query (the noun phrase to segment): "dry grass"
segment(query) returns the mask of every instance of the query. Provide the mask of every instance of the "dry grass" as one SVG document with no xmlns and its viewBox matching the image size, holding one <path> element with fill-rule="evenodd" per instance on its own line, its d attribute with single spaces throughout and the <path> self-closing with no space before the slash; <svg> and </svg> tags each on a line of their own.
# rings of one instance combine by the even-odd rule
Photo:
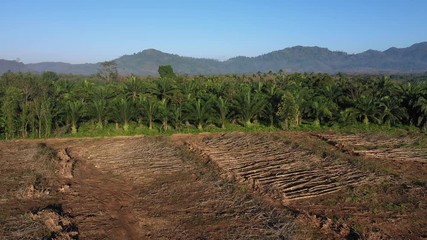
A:
<svg viewBox="0 0 427 240">
<path fill-rule="evenodd" d="M 58 201 L 59 196 L 55 191 L 56 186 L 55 165 L 55 152 L 44 144 L 28 144 L 0 143 L 0 162 L 1 166 L 0 181 L 2 183 L 0 186 L 0 239 L 40 239 L 50 234 L 42 220 L 34 219 L 31 212 L 36 209 L 45 207 L 54 202 Z"/>
</svg>

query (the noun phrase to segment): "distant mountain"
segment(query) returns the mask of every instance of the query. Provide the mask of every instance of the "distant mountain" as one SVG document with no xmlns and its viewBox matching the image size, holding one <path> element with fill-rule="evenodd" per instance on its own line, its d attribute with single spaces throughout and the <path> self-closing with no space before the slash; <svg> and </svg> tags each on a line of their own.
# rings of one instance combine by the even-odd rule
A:
<svg viewBox="0 0 427 240">
<path fill-rule="evenodd" d="M 204 59 L 187 57 L 183 57 L 178 55 L 165 53 L 154 49 L 148 49 L 132 55 L 125 55 L 115 60 L 121 73 L 128 74 L 132 73 L 142 75 L 157 75 L 159 65 L 172 65 L 175 72 L 190 74 L 212 74 L 225 73 L 221 68 L 224 64 L 220 61 L 209 59 Z"/>
<path fill-rule="evenodd" d="M 90 75 L 93 74 L 97 73 L 97 72 L 99 68 L 99 64 L 74 64 L 59 62 L 41 62 L 43 63 L 27 64 L 26 63 L 26 67 L 32 71 L 36 72 L 51 71 L 59 73 L 72 74 Z"/>
<path fill-rule="evenodd" d="M 113 60 L 117 63 L 120 74 L 157 75 L 158 66 L 170 64 L 177 73 L 194 75 L 199 74 L 253 73 L 284 70 L 286 72 L 318 72 L 335 73 L 339 72 L 354 73 L 408 73 L 427 72 L 427 42 L 421 42 L 406 48 L 397 48 L 393 47 L 383 51 L 370 50 L 356 54 L 349 54 L 338 51 L 331 51 L 326 48 L 297 46 L 269 53 L 255 57 L 248 57 L 240 56 L 224 61 L 209 59 L 194 58 L 165 53 L 154 49 L 149 49 L 130 55 L 125 55 Z M 47 62 L 32 64 L 24 64 L 16 61 L 0 60 L 0 74 L 9 71 L 28 71 L 35 72 L 52 71 L 60 73 L 67 73 L 87 75 L 97 73 L 100 63 L 90 64 L 73 64 L 57 62 Z"/>
<path fill-rule="evenodd" d="M 15 61 L 7 60 L 0 59 L 0 72 L 1 74 L 8 71 L 17 72 L 24 72 L 29 71 L 31 70 L 27 68 L 26 65 L 20 62 Z"/>
</svg>

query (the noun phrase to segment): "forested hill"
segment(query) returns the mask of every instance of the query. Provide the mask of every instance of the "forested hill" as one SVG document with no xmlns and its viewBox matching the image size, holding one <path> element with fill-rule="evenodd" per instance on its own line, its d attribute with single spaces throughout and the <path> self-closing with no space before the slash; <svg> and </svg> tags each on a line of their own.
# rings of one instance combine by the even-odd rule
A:
<svg viewBox="0 0 427 240">
<path fill-rule="evenodd" d="M 287 72 L 317 72 L 334 73 L 338 72 L 353 73 L 412 73 L 427 72 L 427 42 L 421 42 L 406 48 L 390 48 L 384 51 L 369 50 L 358 54 L 349 54 L 338 51 L 331 51 L 326 48 L 296 46 L 254 57 L 237 57 L 224 61 L 220 61 L 209 59 L 194 58 L 165 53 L 154 49 L 150 49 L 130 55 L 125 55 L 114 60 L 117 64 L 120 74 L 157 75 L 158 65 L 172 65 L 176 72 L 183 74 L 206 74 L 251 73 L 272 71 L 276 72 L 281 69 Z M 14 71 L 30 71 L 34 72 L 53 71 L 59 73 L 67 73 L 88 75 L 97 73 L 100 63 L 90 64 L 72 64 L 56 62 L 48 62 L 32 64 L 25 64 L 14 61 L 0 60 L 0 74 L 9 70 Z"/>
</svg>

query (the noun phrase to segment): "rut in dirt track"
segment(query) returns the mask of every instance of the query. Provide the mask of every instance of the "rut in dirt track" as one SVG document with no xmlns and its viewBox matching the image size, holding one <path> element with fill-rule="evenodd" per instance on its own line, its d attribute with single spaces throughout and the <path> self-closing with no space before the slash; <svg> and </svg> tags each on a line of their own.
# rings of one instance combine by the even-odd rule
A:
<svg viewBox="0 0 427 240">
<path fill-rule="evenodd" d="M 73 156 L 72 149 L 68 148 L 58 152 L 59 159 L 66 160 L 73 163 L 72 173 L 68 171 L 63 172 L 68 180 L 65 182 L 68 187 L 64 192 L 61 202 L 63 210 L 73 216 L 73 222 L 78 226 L 81 239 L 140 239 L 140 233 L 138 232 L 137 221 L 132 214 L 132 208 L 134 200 L 131 194 L 133 188 L 124 180 L 116 177 L 112 178 L 110 175 L 103 173 L 90 164 Z"/>
</svg>

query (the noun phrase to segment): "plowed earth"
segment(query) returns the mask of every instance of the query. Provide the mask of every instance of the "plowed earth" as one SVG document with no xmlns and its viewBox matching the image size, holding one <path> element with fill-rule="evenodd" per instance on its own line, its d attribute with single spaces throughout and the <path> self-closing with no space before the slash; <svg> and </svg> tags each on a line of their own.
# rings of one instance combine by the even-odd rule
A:
<svg viewBox="0 0 427 240">
<path fill-rule="evenodd" d="M 380 145 L 372 136 L 352 135 L 345 136 L 330 132 L 310 133 L 284 132 L 280 133 L 243 133 L 180 135 L 168 137 L 133 137 L 27 140 L 0 143 L 0 239 L 311 239 L 420 239 L 427 237 L 426 170 L 424 149 L 416 144 L 425 140 L 398 139 L 382 136 Z M 364 150 L 386 149 L 386 144 L 390 149 L 373 156 Z M 404 160 L 404 150 L 409 154 Z M 397 140 L 405 143 L 396 145 Z"/>
</svg>

